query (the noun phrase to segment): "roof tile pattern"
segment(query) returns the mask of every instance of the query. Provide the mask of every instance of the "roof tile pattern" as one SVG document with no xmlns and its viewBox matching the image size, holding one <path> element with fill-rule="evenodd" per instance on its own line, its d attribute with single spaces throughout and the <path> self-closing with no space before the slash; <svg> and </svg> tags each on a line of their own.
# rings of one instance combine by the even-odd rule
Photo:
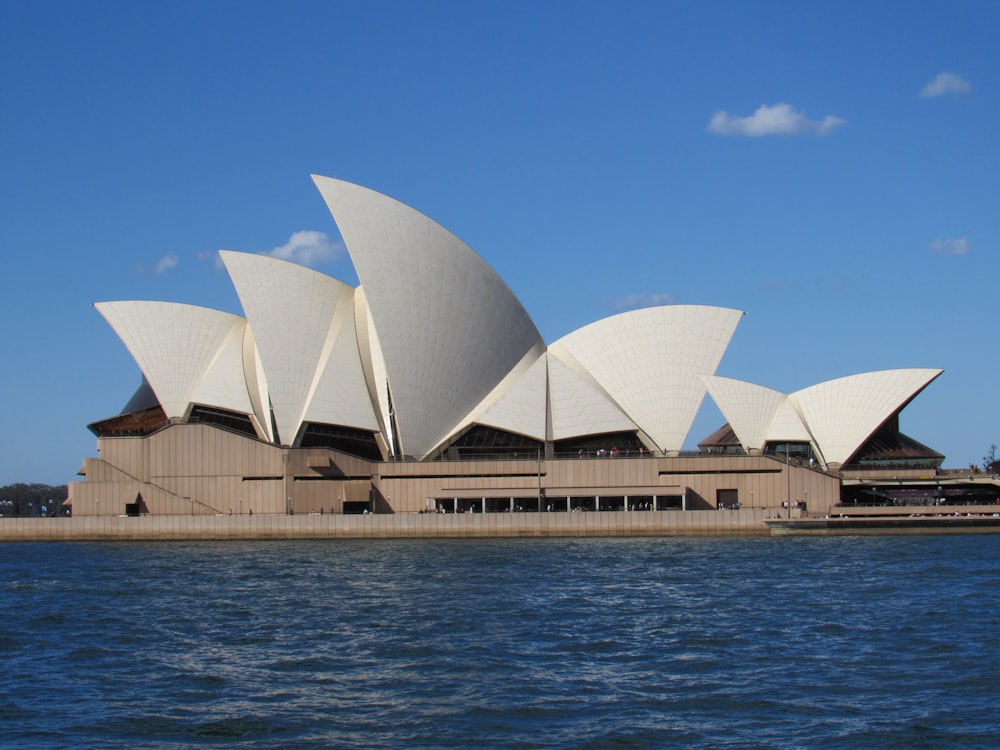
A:
<svg viewBox="0 0 1000 750">
<path fill-rule="evenodd" d="M 844 465 L 883 423 L 899 411 L 943 371 L 939 369 L 910 368 L 869 372 L 827 381 L 787 395 L 751 383 L 714 376 L 705 379 L 710 393 L 745 449 L 763 449 L 766 443 L 793 441 L 810 442 L 826 466 Z"/>
<path fill-rule="evenodd" d="M 267 256 L 224 251 L 220 254 L 232 280 L 254 335 L 267 380 L 280 443 L 291 446 L 305 417 L 306 409 L 325 356 L 329 354 L 338 332 L 335 322 L 337 311 L 341 307 L 340 324 L 352 302 L 353 288 L 323 274 L 292 263 Z"/>
<path fill-rule="evenodd" d="M 168 418 L 183 418 L 200 385 L 202 397 L 212 398 L 211 393 L 224 402 L 206 404 L 241 411 L 249 411 L 249 402 L 239 357 L 233 357 L 233 347 L 240 349 L 246 321 L 238 316 L 206 308 L 176 303 L 148 301 L 95 302 L 95 307 L 110 324 L 136 361 Z M 231 388 L 219 388 L 219 380 L 231 381 Z M 213 366 L 212 385 L 203 384 Z"/>
<path fill-rule="evenodd" d="M 744 381 L 718 376 L 702 378 L 711 397 L 725 415 L 732 429 L 746 450 L 762 450 L 768 437 L 770 427 L 781 406 L 786 400 L 786 396 L 780 392 Z"/>
<path fill-rule="evenodd" d="M 826 463 L 841 465 L 847 462 L 863 443 L 885 420 L 901 409 L 932 381 L 941 374 L 942 370 L 913 368 L 869 372 L 828 381 L 791 394 L 790 398 L 813 436 Z"/>
<path fill-rule="evenodd" d="M 540 440 L 557 441 L 620 431 L 637 431 L 650 448 L 680 451 L 708 388 L 745 448 L 763 448 L 768 441 L 810 440 L 827 463 L 846 462 L 868 436 L 940 374 L 941 370 L 892 370 L 829 381 L 787 396 L 760 386 L 714 375 L 742 314 L 738 309 L 677 304 L 631 311 L 592 323 L 546 347 L 528 314 L 496 273 L 461 240 L 422 214 L 382 194 L 340 180 L 313 177 L 340 230 L 362 285 L 356 289 L 308 268 L 266 256 L 221 252 L 247 318 L 195 306 L 161 302 L 106 302 L 95 305 L 129 349 L 168 417 L 183 418 L 194 402 L 250 415 L 263 438 L 292 446 L 307 421 L 372 431 L 386 450 L 425 458 L 435 456 L 468 428 L 478 423 Z"/>
<path fill-rule="evenodd" d="M 556 342 L 584 368 L 613 400 L 663 451 L 680 451 L 704 397 L 705 386 L 698 376 L 714 374 L 743 313 L 729 308 L 690 305 L 671 305 L 631 311 L 598 321 L 571 333 Z"/>
<path fill-rule="evenodd" d="M 313 177 L 337 224 L 365 292 L 383 354 L 398 426 L 401 451 L 423 458 L 495 388 L 532 348 L 543 344 L 535 326 L 515 296 L 493 270 L 461 240 L 419 212 L 387 196 L 347 182 L 317 176 Z"/>
</svg>

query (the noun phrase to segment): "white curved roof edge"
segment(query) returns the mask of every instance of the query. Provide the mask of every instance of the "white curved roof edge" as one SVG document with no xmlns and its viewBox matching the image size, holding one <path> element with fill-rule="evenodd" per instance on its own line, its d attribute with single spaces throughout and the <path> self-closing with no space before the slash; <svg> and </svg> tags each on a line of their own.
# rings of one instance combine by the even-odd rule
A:
<svg viewBox="0 0 1000 750">
<path fill-rule="evenodd" d="M 304 421 L 340 425 L 375 432 L 380 431 L 370 390 L 362 364 L 355 321 L 356 305 L 353 296 L 338 305 L 331 331 L 337 332 L 335 337 L 331 336 L 321 357 L 318 376 L 308 396 Z"/>
<path fill-rule="evenodd" d="M 249 329 L 244 320 L 242 326 L 234 327 L 217 351 L 204 376 L 198 383 L 190 397 L 191 403 L 222 407 L 230 411 L 251 415 L 255 413 L 244 370 L 244 348 L 246 333 Z"/>
<path fill-rule="evenodd" d="M 474 423 L 521 435 L 543 442 L 546 438 L 547 411 L 546 398 L 546 354 L 543 346 L 539 344 L 525 355 L 515 368 L 464 418 L 432 452 L 438 451 Z"/>
<path fill-rule="evenodd" d="M 884 422 L 903 408 L 935 379 L 943 373 L 942 369 L 920 368 L 904 368 L 863 373 L 830 380 L 793 393 L 789 397 L 813 436 L 825 463 L 832 466 L 843 465 Z"/>
<path fill-rule="evenodd" d="M 394 435 L 393 416 L 390 412 L 388 377 L 376 328 L 372 319 L 363 287 L 359 286 L 355 292 L 355 309 L 354 313 L 358 347 L 363 371 L 369 392 L 369 397 L 379 429 L 381 438 L 387 455 L 391 455 L 395 441 Z"/>
<path fill-rule="evenodd" d="M 275 442 L 275 438 L 270 410 L 270 402 L 266 377 L 251 327 L 247 324 L 243 347 L 243 371 L 246 378 L 247 388 L 253 409 L 252 421 L 259 436 L 271 443 Z"/>
<path fill-rule="evenodd" d="M 768 437 L 768 431 L 787 396 L 781 392 L 745 381 L 714 375 L 709 376 L 700 376 L 711 397 L 725 417 L 729 425 L 746 451 L 763 450 Z"/>
<path fill-rule="evenodd" d="M 664 451 L 681 450 L 704 397 L 706 386 L 697 376 L 714 374 L 744 312 L 731 308 L 697 305 L 667 305 L 630 311 L 599 320 L 570 333 L 557 341 L 601 386 L 619 408 Z"/>
<path fill-rule="evenodd" d="M 220 250 L 220 255 L 234 285 L 252 330 L 267 382 L 279 439 L 283 445 L 293 445 L 305 419 L 318 382 L 344 320 L 354 316 L 348 314 L 353 303 L 353 288 L 325 274 L 295 263 L 265 255 Z"/>
<path fill-rule="evenodd" d="M 134 358 L 149 383 L 168 418 L 185 417 L 194 394 L 228 339 L 247 325 L 246 320 L 230 313 L 183 303 L 141 301 L 95 302 L 95 307 L 113 328 Z M 230 409 L 234 404 L 217 404 Z"/>
<path fill-rule="evenodd" d="M 557 441 L 595 434 L 635 431 L 640 429 L 614 401 L 612 397 L 572 355 L 561 343 L 557 342 L 549 347 L 548 366 L 551 439 Z"/>
<path fill-rule="evenodd" d="M 811 443 L 815 451 L 821 455 L 819 448 L 789 396 L 785 396 L 775 413 L 772 421 L 767 429 L 765 441 L 777 443 L 786 442 L 807 442 Z"/>
<path fill-rule="evenodd" d="M 388 196 L 346 181 L 313 175 L 313 179 L 336 222 L 366 294 L 370 315 L 378 334 L 395 409 L 401 452 L 425 458 L 515 367 L 542 340 L 534 324 L 508 286 L 485 261 L 454 234 L 416 210 Z M 481 342 L 489 340 L 491 345 L 484 350 Z"/>
</svg>

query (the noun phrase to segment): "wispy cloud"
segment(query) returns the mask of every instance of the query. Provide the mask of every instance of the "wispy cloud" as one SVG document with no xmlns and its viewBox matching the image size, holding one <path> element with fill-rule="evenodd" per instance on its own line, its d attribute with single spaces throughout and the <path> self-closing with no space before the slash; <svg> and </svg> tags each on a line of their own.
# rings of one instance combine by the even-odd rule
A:
<svg viewBox="0 0 1000 750">
<path fill-rule="evenodd" d="M 167 254 L 158 262 L 154 268 L 153 273 L 158 275 L 178 267 L 180 262 L 178 256 L 174 254 Z"/>
<path fill-rule="evenodd" d="M 161 258 L 151 269 L 141 264 L 136 266 L 136 273 L 154 275 L 160 275 L 166 272 L 174 269 L 178 267 L 180 263 L 179 257 L 176 254 L 168 253 Z"/>
<path fill-rule="evenodd" d="M 674 304 L 676 299 L 671 295 L 666 293 L 656 293 L 652 294 L 644 293 L 633 293 L 615 300 L 613 307 L 618 312 L 622 312 L 650 307 Z"/>
<path fill-rule="evenodd" d="M 939 254 L 957 256 L 963 256 L 968 254 L 971 248 L 969 241 L 965 238 L 945 239 L 947 238 L 937 238 L 930 243 L 930 251 Z"/>
<path fill-rule="evenodd" d="M 971 92 L 972 88 L 970 84 L 960 76 L 952 73 L 941 73 L 924 86 L 919 96 L 925 98 L 930 98 L 942 96 L 949 94 L 963 94 Z"/>
<path fill-rule="evenodd" d="M 214 271 L 220 271 L 224 269 L 224 265 L 218 251 L 214 250 L 202 250 L 197 253 L 196 257 L 199 262 L 212 262 Z"/>
<path fill-rule="evenodd" d="M 294 232 L 286 244 L 271 249 L 263 254 L 309 266 L 313 266 L 336 259 L 344 253 L 344 247 L 342 242 L 336 242 L 323 232 L 307 230 Z"/>
<path fill-rule="evenodd" d="M 718 111 L 711 118 L 707 128 L 708 132 L 719 135 L 747 137 L 805 135 L 825 136 L 847 123 L 845 119 L 829 115 L 821 120 L 811 120 L 803 113 L 786 103 L 779 103 L 773 106 L 763 105 L 748 117 L 739 117 L 724 111 Z"/>
</svg>

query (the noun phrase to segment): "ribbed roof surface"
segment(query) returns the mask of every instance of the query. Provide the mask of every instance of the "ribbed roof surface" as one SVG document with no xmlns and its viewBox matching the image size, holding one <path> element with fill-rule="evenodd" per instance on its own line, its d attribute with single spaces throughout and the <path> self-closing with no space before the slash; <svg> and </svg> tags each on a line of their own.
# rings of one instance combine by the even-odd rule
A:
<svg viewBox="0 0 1000 750">
<path fill-rule="evenodd" d="M 814 438 L 826 463 L 842 465 L 883 422 L 904 406 L 941 373 L 941 369 L 896 369 L 864 373 L 827 381 L 794 393 L 790 397 Z"/>
<path fill-rule="evenodd" d="M 419 212 L 387 196 L 344 181 L 314 176 L 315 182 L 337 224 L 361 282 L 382 349 L 403 453 L 423 457 L 492 391 L 532 348 L 543 344 L 537 330 L 518 300 L 494 271 L 461 240 Z"/>
<path fill-rule="evenodd" d="M 220 255 L 233 282 L 254 335 L 267 380 L 280 443 L 292 445 L 314 392 L 321 372 L 329 357 L 345 319 L 353 319 L 353 288 L 320 273 L 299 265 L 266 256 L 223 251 Z"/>
<path fill-rule="evenodd" d="M 688 305 L 672 305 L 635 310 L 601 320 L 568 334 L 550 347 L 559 356 L 563 351 L 587 371 L 616 405 L 664 450 L 681 450 L 705 394 L 705 386 L 698 376 L 714 374 L 743 313 L 729 308 Z"/>
<path fill-rule="evenodd" d="M 745 448 L 763 448 L 766 442 L 809 441 L 826 465 L 843 465 L 883 423 L 900 410 L 943 371 L 939 369 L 920 369 L 913 368 L 870 372 L 827 381 L 787 395 L 750 383 L 717 376 L 705 379 L 710 393 Z"/>
<path fill-rule="evenodd" d="M 267 256 L 221 252 L 247 318 L 204 308 L 166 302 L 106 302 L 95 305 L 130 350 L 167 417 L 184 417 L 194 402 L 249 415 L 262 436 L 285 445 L 293 445 L 305 422 L 315 422 L 380 433 L 380 443 L 421 458 L 435 454 L 476 423 L 548 442 L 622 431 L 639 431 L 642 439 L 665 451 L 681 450 L 708 387 L 743 446 L 762 449 L 768 441 L 810 440 L 827 463 L 844 463 L 879 426 L 942 372 L 928 369 L 892 370 L 829 381 L 790 395 L 714 374 L 742 315 L 738 309 L 677 304 L 631 311 L 586 325 L 546 347 L 523 307 L 495 272 L 461 240 L 416 210 L 372 190 L 335 179 L 313 177 L 338 226 L 362 284 L 356 289 L 308 268 Z"/>
<path fill-rule="evenodd" d="M 725 415 L 731 427 L 745 450 L 762 450 L 768 437 L 768 431 L 780 407 L 786 399 L 786 395 L 777 391 L 747 382 L 718 376 L 712 376 L 703 378 L 711 397 Z"/>
<path fill-rule="evenodd" d="M 184 417 L 197 392 L 207 405 L 249 413 L 251 409 L 242 369 L 242 343 L 246 321 L 238 316 L 198 306 L 167 302 L 143 301 L 96 302 L 95 307 L 110 324 L 136 361 L 148 381 L 167 417 L 174 418 Z"/>
</svg>

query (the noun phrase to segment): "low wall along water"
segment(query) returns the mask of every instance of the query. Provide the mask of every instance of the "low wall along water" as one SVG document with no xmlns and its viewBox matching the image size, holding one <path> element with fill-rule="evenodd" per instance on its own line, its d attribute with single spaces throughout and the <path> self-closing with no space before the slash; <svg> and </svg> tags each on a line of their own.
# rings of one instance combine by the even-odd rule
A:
<svg viewBox="0 0 1000 750">
<path fill-rule="evenodd" d="M 63 518 L 0 518 L 0 541 L 58 541 L 275 539 L 453 538 L 697 536 L 768 536 L 770 532 L 764 522 L 766 511 L 762 509 L 741 510 L 548 513 L 435 514 L 312 515 L 160 516 L 87 516 Z"/>
</svg>

